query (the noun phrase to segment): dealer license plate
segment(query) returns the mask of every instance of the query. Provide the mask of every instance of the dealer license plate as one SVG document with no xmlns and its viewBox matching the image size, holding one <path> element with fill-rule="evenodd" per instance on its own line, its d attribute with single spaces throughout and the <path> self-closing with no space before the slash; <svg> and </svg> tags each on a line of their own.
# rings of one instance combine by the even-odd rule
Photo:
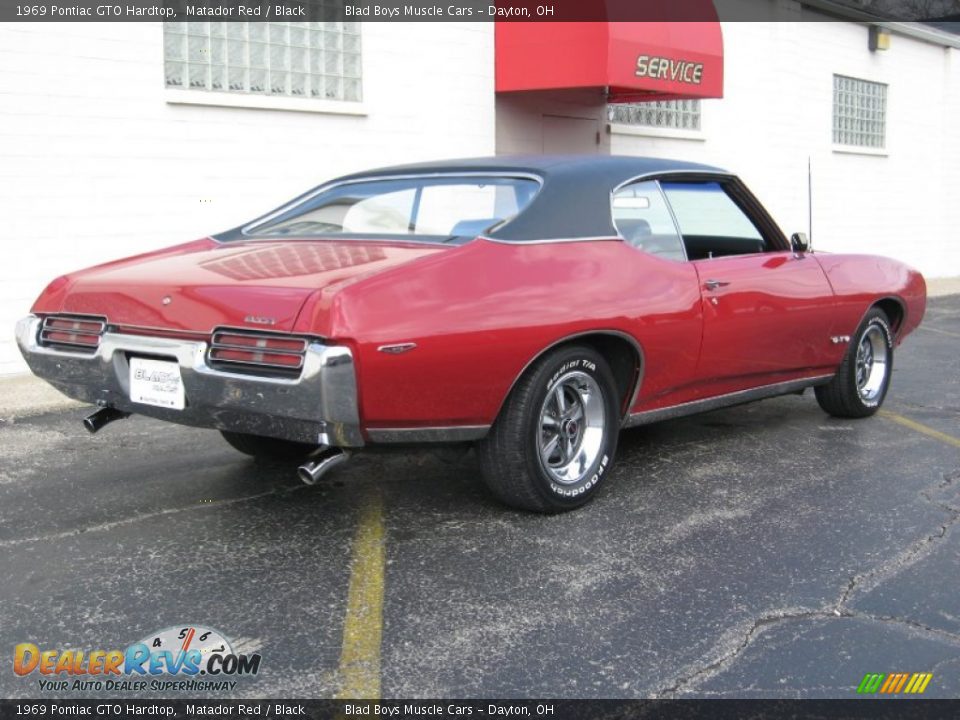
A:
<svg viewBox="0 0 960 720">
<path fill-rule="evenodd" d="M 171 409 L 182 410 L 185 406 L 185 394 L 181 377 L 179 363 L 145 358 L 133 357 L 129 360 L 130 370 L 130 401 Z"/>
</svg>

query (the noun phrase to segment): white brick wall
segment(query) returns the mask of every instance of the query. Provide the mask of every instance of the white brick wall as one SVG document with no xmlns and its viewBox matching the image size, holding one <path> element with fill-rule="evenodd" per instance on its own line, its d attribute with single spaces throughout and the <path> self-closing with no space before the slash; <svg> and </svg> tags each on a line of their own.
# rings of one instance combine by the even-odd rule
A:
<svg viewBox="0 0 960 720">
<path fill-rule="evenodd" d="M 494 146 L 493 25 L 482 23 L 371 23 L 362 25 L 364 116 L 167 104 L 163 80 L 162 26 L 158 23 L 61 23 L 53 24 L 0 24 L 0 217 L 3 223 L 3 258 L 0 273 L 0 374 L 24 370 L 11 330 L 47 282 L 60 274 L 99 262 L 192 239 L 232 227 L 326 179 L 348 172 L 382 165 L 444 157 L 493 154 Z"/>
<path fill-rule="evenodd" d="M 813 169 L 813 230 L 815 247 L 826 251 L 876 253 L 903 259 L 931 277 L 960 276 L 960 244 L 957 240 L 960 211 L 960 52 L 894 34 L 889 52 L 869 52 L 866 26 L 840 22 L 724 23 L 725 85 L 723 100 L 704 100 L 701 139 L 679 139 L 612 134 L 612 153 L 674 157 L 719 165 L 742 176 L 787 232 L 807 230 L 807 157 L 811 158 Z M 886 156 L 875 156 L 835 152 L 832 142 L 832 75 L 837 73 L 889 84 Z"/>
</svg>

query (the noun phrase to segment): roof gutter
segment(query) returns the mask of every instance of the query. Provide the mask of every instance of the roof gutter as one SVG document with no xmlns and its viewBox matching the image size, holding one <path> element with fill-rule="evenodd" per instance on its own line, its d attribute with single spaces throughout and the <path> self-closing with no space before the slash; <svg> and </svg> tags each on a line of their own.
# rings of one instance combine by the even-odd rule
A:
<svg viewBox="0 0 960 720">
<path fill-rule="evenodd" d="M 909 22 L 880 22 L 875 24 L 896 33 L 936 45 L 960 49 L 960 36 L 945 32 L 925 25 L 921 23 Z"/>
<path fill-rule="evenodd" d="M 800 0 L 801 5 L 839 19 L 877 26 L 899 35 L 908 37 L 939 46 L 960 49 L 960 36 L 937 29 L 919 22 L 889 21 L 882 16 L 863 10 L 838 3 L 834 0 Z"/>
</svg>

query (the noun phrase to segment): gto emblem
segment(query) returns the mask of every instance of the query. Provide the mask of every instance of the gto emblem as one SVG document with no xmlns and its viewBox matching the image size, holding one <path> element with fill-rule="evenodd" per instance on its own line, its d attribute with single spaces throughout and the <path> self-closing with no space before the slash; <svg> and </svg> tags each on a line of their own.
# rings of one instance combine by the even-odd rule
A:
<svg viewBox="0 0 960 720">
<path fill-rule="evenodd" d="M 245 322 L 253 324 L 264 325 L 276 325 L 276 319 L 271 317 L 255 316 L 249 315 L 244 318 Z"/>
<path fill-rule="evenodd" d="M 412 342 L 406 342 L 408 343 L 403 343 L 384 345 L 378 347 L 378 351 L 390 354 L 400 354 L 411 350 L 417 347 L 417 344 Z"/>
<path fill-rule="evenodd" d="M 171 296 L 167 295 L 162 298 L 161 303 L 163 306 L 167 306 L 171 304 L 172 300 Z"/>
</svg>

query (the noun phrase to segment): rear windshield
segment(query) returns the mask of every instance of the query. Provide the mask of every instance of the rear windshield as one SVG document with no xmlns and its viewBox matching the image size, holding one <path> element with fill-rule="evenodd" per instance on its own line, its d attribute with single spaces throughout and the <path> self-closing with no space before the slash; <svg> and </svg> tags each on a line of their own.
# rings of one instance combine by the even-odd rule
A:
<svg viewBox="0 0 960 720">
<path fill-rule="evenodd" d="M 476 237 L 506 223 L 525 208 L 539 189 L 539 183 L 533 179 L 513 177 L 458 177 L 450 176 L 356 181 L 333 186 L 242 229 L 245 238 L 388 237 L 416 241 L 443 242 Z"/>
</svg>

